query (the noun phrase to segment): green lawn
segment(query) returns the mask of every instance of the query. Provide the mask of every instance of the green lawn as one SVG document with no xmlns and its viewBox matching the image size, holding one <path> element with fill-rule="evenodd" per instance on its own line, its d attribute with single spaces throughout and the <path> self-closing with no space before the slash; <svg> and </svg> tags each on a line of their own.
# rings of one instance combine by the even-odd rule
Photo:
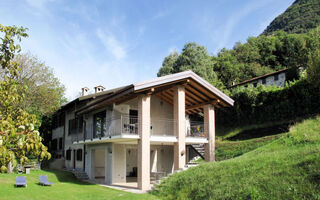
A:
<svg viewBox="0 0 320 200">
<path fill-rule="evenodd" d="M 246 140 L 240 141 L 217 141 L 216 144 L 216 161 L 220 161 L 229 159 L 237 157 L 242 155 L 255 149 L 270 143 L 280 137 L 283 134 L 278 134 L 280 135 L 267 136 L 260 138 Z"/>
<path fill-rule="evenodd" d="M 134 194 L 111 189 L 97 185 L 84 182 L 76 180 L 71 173 L 62 171 L 42 171 L 39 170 L 35 171 L 31 171 L 31 174 L 22 174 L 27 177 L 28 188 L 15 188 L 14 185 L 16 176 L 22 176 L 19 174 L 0 174 L 0 199 L 3 200 L 59 200 L 65 199 L 70 200 L 105 200 L 122 199 L 126 200 L 143 199 L 158 199 L 150 194 Z M 48 175 L 49 181 L 54 182 L 54 186 L 42 186 L 38 185 L 38 175 Z"/>
<path fill-rule="evenodd" d="M 185 171 L 171 176 L 162 182 L 153 193 L 158 196 L 164 199 L 190 199 L 194 200 L 211 199 L 320 199 L 320 117 L 305 120 L 305 121 L 296 125 L 287 133 L 267 144 L 254 150 L 235 158 L 213 163 L 204 163 Z"/>
</svg>

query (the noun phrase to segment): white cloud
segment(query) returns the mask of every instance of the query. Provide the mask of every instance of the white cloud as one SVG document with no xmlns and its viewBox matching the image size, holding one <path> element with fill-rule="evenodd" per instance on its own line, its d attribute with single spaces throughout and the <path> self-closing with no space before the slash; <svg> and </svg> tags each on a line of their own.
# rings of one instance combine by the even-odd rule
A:
<svg viewBox="0 0 320 200">
<path fill-rule="evenodd" d="M 273 0 L 268 0 L 270 1 L 252 1 L 246 4 L 246 6 L 242 9 L 230 16 L 227 21 L 224 27 L 223 28 L 222 33 L 219 39 L 218 45 L 216 49 L 216 51 L 217 51 L 226 46 L 230 38 L 230 37 L 238 23 L 246 17 L 251 13 L 256 10 L 266 5 L 271 1 Z"/>
<path fill-rule="evenodd" d="M 100 29 L 99 28 L 96 32 L 97 35 L 108 52 L 112 54 L 113 55 L 115 59 L 119 60 L 124 58 L 128 55 L 127 54 L 125 46 L 122 45 L 112 33 L 108 33 L 104 32 Z"/>
</svg>

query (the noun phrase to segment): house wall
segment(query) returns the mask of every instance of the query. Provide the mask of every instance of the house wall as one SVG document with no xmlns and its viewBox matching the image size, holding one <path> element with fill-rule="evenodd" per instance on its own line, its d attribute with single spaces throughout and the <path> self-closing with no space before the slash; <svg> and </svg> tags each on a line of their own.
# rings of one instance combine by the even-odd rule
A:
<svg viewBox="0 0 320 200">
<path fill-rule="evenodd" d="M 165 172 L 168 174 L 173 172 L 173 146 L 165 145 L 151 145 L 150 152 L 151 150 L 150 157 L 150 171 L 153 172 Z M 137 159 L 137 145 L 125 145 L 126 153 L 126 175 L 130 175 L 128 174 L 133 171 L 133 167 L 137 167 L 138 166 Z M 130 155 L 128 152 L 130 149 Z"/>
<path fill-rule="evenodd" d="M 275 76 L 273 75 L 265 78 L 266 80 L 266 81 L 265 85 L 267 86 L 274 85 L 279 87 L 283 87 L 285 84 L 286 76 L 285 72 L 283 72 L 278 74 L 278 80 L 275 80 Z M 262 80 L 264 79 L 259 79 L 258 82 L 260 84 L 262 84 Z"/>
<path fill-rule="evenodd" d="M 105 178 L 105 183 L 107 184 L 111 184 L 112 182 L 112 166 L 113 168 L 112 159 L 112 148 L 113 144 L 111 143 L 103 143 L 105 144 L 101 144 L 87 145 L 86 154 L 85 172 L 87 173 L 90 179 L 94 179 L 96 175 L 97 176 L 104 176 Z M 100 168 L 104 166 L 104 171 Z M 98 167 L 98 169 L 95 168 Z"/>
<path fill-rule="evenodd" d="M 151 135 L 173 135 L 173 106 L 163 101 L 155 96 L 151 96 L 151 129 Z M 113 119 L 120 119 L 121 114 L 125 116 L 129 115 L 129 109 L 138 110 L 137 106 L 138 104 L 137 98 L 136 98 L 122 104 L 116 105 L 114 106 Z M 121 129 L 122 128 L 120 124 L 122 122 L 119 120 L 115 120 L 116 128 L 117 133 L 120 133 Z M 129 123 L 129 118 L 127 117 L 123 117 L 122 120 L 123 123 Z"/>
<path fill-rule="evenodd" d="M 63 137 L 64 130 L 64 126 L 63 126 L 56 128 L 52 130 L 52 139 L 58 139 Z"/>
<path fill-rule="evenodd" d="M 65 128 L 66 126 L 65 133 L 65 139 L 64 137 L 65 145 L 65 151 L 69 149 L 73 150 L 74 148 L 72 148 L 71 135 L 67 134 L 69 133 L 69 120 L 74 119 L 74 112 L 70 110 L 66 112 L 65 123 Z M 65 165 L 67 169 L 71 169 L 73 168 L 73 164 L 74 154 L 72 150 L 71 157 L 71 159 L 69 160 L 65 159 Z"/>
<path fill-rule="evenodd" d="M 158 145 L 160 146 L 155 146 L 150 149 L 156 149 L 157 153 L 157 161 L 154 165 L 156 166 L 156 171 L 158 172 L 162 172 L 171 173 L 173 172 L 173 168 L 174 162 L 173 164 L 174 155 L 173 146 L 162 146 Z M 153 170 L 154 172 L 154 169 Z"/>
<path fill-rule="evenodd" d="M 119 144 L 114 144 L 113 147 L 113 169 L 112 174 L 113 178 L 112 179 L 113 183 L 125 183 L 126 181 L 126 150 L 125 145 Z"/>
<path fill-rule="evenodd" d="M 94 177 L 105 177 L 105 150 L 104 148 L 102 149 L 97 149 L 96 148 L 95 153 L 94 157 L 95 155 L 94 166 L 95 168 L 94 173 Z"/>
<path fill-rule="evenodd" d="M 65 137 L 64 139 L 65 151 L 69 149 L 73 150 L 72 151 L 71 156 L 71 160 L 69 160 L 65 159 L 65 167 L 68 169 L 75 169 L 73 168 L 79 169 L 83 169 L 84 156 L 82 154 L 82 160 L 80 161 L 79 162 L 76 158 L 76 153 L 74 153 L 74 150 L 82 149 L 82 152 L 84 152 L 84 149 L 83 144 L 78 144 L 76 145 L 72 144 L 71 135 L 69 135 L 69 120 L 76 118 L 73 110 L 70 110 L 66 112 L 65 123 Z M 74 159 L 75 161 L 75 166 L 74 163 Z"/>
<path fill-rule="evenodd" d="M 56 139 L 57 141 L 56 146 L 57 144 L 55 154 L 58 154 L 61 156 L 59 158 L 57 155 L 55 156 L 53 155 L 52 159 L 49 165 L 49 168 L 54 169 L 63 169 L 65 165 L 65 161 L 63 155 L 64 155 L 63 148 L 64 150 L 63 146 L 62 147 L 62 149 L 59 149 L 59 139 L 62 138 L 63 138 L 62 144 L 63 145 L 64 145 L 64 126 L 61 126 L 52 130 L 52 140 Z M 53 148 L 52 146 L 50 147 Z M 52 145 L 52 143 L 50 144 Z"/>
<path fill-rule="evenodd" d="M 127 146 L 126 149 L 126 175 L 129 176 L 131 171 L 132 172 L 133 172 L 133 168 L 138 166 L 137 159 L 137 147 L 133 147 Z"/>
<path fill-rule="evenodd" d="M 173 106 L 163 101 L 155 96 L 151 96 L 151 127 L 152 125 L 151 135 L 173 135 Z"/>
</svg>

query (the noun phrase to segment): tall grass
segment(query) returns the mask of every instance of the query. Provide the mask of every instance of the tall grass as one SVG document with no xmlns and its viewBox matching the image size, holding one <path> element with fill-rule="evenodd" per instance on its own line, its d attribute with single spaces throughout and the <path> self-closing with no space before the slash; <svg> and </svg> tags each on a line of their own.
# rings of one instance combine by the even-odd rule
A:
<svg viewBox="0 0 320 200">
<path fill-rule="evenodd" d="M 153 193 L 165 199 L 192 199 L 196 200 L 209 199 L 320 199 L 320 117 L 316 117 L 304 121 L 294 126 L 288 133 L 268 144 L 236 158 L 214 163 L 206 163 L 183 172 L 176 174 L 165 180 L 157 187 Z"/>
</svg>

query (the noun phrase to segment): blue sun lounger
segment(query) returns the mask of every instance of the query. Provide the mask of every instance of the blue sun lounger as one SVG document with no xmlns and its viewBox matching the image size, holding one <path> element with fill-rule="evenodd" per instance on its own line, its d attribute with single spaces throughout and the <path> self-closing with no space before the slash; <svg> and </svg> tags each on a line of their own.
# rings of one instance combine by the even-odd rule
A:
<svg viewBox="0 0 320 200">
<path fill-rule="evenodd" d="M 17 177 L 16 178 L 16 184 L 15 185 L 16 187 L 21 186 L 27 187 L 26 178 L 27 177 L 21 176 Z"/>
<path fill-rule="evenodd" d="M 42 175 L 44 176 L 39 176 L 39 184 L 45 186 L 49 186 L 53 185 L 53 183 L 48 181 L 48 176 Z"/>
</svg>

